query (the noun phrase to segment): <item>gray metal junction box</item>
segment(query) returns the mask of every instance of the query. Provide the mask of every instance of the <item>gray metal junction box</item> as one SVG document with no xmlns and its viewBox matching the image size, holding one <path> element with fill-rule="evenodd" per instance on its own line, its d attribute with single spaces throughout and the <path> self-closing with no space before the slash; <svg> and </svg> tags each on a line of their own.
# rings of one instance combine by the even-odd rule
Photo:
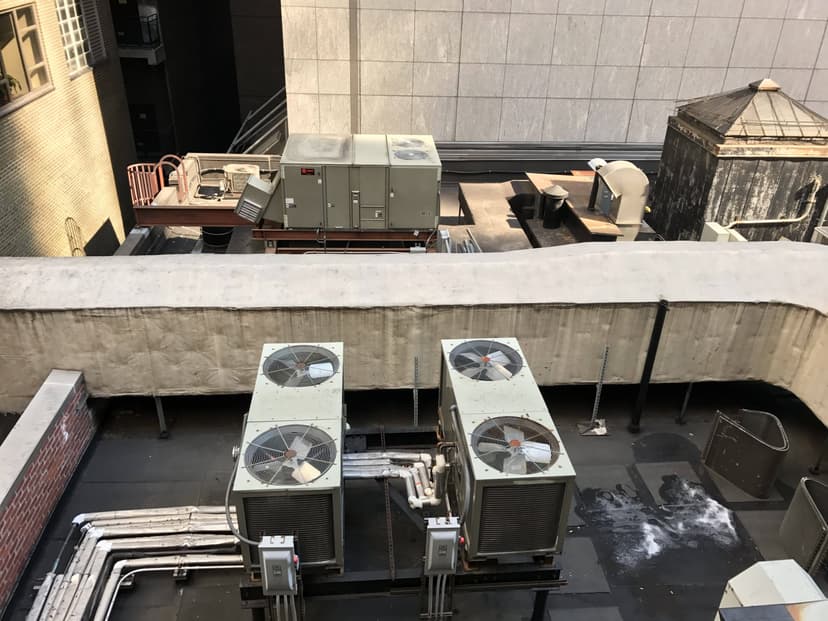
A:
<svg viewBox="0 0 828 621">
<path fill-rule="evenodd" d="M 432 136 L 293 134 L 287 141 L 280 166 L 284 214 L 284 227 L 288 229 L 413 230 L 436 230 L 439 217 L 439 191 L 441 175 L 441 163 Z"/>
</svg>

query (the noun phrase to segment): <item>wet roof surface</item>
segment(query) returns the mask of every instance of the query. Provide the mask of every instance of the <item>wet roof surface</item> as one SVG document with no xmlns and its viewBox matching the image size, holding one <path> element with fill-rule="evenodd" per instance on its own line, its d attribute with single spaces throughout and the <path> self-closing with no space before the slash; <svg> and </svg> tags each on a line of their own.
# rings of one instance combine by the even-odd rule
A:
<svg viewBox="0 0 828 621">
<path fill-rule="evenodd" d="M 578 436 L 576 423 L 589 417 L 594 391 L 592 387 L 547 389 L 544 393 L 577 472 L 578 493 L 561 564 L 569 585 L 548 598 L 552 617 L 578 621 L 689 620 L 712 619 L 726 580 L 758 560 L 784 556 L 776 532 L 797 481 L 815 460 L 824 440 L 824 427 L 788 394 L 758 385 L 696 385 L 691 399 L 686 426 L 674 423 L 684 394 L 684 386 L 652 386 L 640 436 L 627 433 L 625 426 L 636 392 L 630 387 L 606 387 L 600 413 L 607 417 L 611 436 L 600 438 Z M 231 468 L 230 449 L 238 442 L 242 416 L 249 402 L 243 397 L 165 399 L 171 438 L 160 440 L 150 399 L 116 400 L 99 433 L 55 513 L 7 616 L 22 620 L 33 598 L 32 588 L 51 567 L 75 514 L 91 511 L 190 504 L 221 504 Z M 780 416 L 793 445 L 769 500 L 751 499 L 705 469 L 699 460 L 717 407 L 731 411 L 741 407 L 763 408 Z M 240 610 L 239 573 L 215 571 L 192 575 L 185 584 L 164 575 L 144 576 L 118 598 L 112 619 L 250 619 L 249 612 Z M 387 566 L 387 543 L 383 531 L 369 520 L 384 522 L 382 488 L 372 481 L 348 482 L 346 494 L 346 564 L 350 570 Z M 307 618 L 344 620 L 416 618 L 417 598 L 408 596 L 346 600 L 307 599 Z M 526 619 L 531 614 L 531 591 L 457 593 L 454 603 L 457 619 Z M 351 426 L 365 424 L 382 410 L 387 425 L 410 424 L 411 393 L 404 391 L 346 394 Z M 395 567 L 416 567 L 422 552 L 417 528 L 394 504 Z M 421 421 L 434 420 L 435 392 L 421 391 Z"/>
</svg>

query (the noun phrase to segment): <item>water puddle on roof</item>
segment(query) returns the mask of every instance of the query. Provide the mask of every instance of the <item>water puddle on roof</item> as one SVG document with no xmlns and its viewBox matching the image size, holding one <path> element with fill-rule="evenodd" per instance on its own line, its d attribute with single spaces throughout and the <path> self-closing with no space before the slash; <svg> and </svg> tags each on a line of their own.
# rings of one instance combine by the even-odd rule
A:
<svg viewBox="0 0 828 621">
<path fill-rule="evenodd" d="M 700 484 L 673 475 L 664 477 L 664 483 L 659 492 L 665 501 L 663 505 L 651 506 L 642 502 L 635 490 L 620 484 L 614 490 L 586 489 L 581 492 L 582 503 L 579 510 L 586 522 L 612 534 L 615 561 L 621 566 L 631 570 L 644 561 L 657 557 L 669 550 L 684 549 L 698 549 L 712 545 L 726 549 L 738 546 L 740 540 L 735 527 L 733 513 L 710 496 Z"/>
</svg>

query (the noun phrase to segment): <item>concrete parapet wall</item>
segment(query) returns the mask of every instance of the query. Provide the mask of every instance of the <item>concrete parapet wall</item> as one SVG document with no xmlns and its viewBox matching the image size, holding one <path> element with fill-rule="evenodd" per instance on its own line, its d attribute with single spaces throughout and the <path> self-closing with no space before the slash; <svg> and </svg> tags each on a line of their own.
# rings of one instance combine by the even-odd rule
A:
<svg viewBox="0 0 828 621">
<path fill-rule="evenodd" d="M 0 614 L 7 604 L 51 514 L 94 434 L 95 422 L 87 404 L 87 393 L 82 373 L 74 371 L 55 370 L 50 373 L 0 448 L 0 530 L 3 534 L 0 544 L 0 556 L 3 560 L 0 570 Z"/>
<path fill-rule="evenodd" d="M 678 242 L 672 243 L 594 244 L 486 255 L 368 256 L 317 255 L 298 257 L 266 256 L 132 257 L 97 260 L 5 260 L 11 286 L 0 295 L 0 375 L 8 379 L 0 389 L 0 409 L 13 410 L 36 390 L 31 379 L 56 365 L 83 369 L 92 395 L 154 394 L 163 395 L 250 392 L 263 342 L 343 340 L 345 382 L 348 389 L 409 387 L 413 381 L 413 358 L 420 357 L 420 386 L 436 386 L 439 378 L 439 339 L 512 335 L 520 340 L 538 382 L 544 385 L 596 382 L 604 346 L 610 347 L 607 381 L 614 383 L 639 382 L 659 298 L 671 302 L 652 379 L 657 382 L 762 380 L 791 390 L 828 424 L 828 386 L 822 374 L 828 362 L 828 285 L 823 277 L 828 248 L 810 244 L 780 243 L 725 244 Z"/>
</svg>

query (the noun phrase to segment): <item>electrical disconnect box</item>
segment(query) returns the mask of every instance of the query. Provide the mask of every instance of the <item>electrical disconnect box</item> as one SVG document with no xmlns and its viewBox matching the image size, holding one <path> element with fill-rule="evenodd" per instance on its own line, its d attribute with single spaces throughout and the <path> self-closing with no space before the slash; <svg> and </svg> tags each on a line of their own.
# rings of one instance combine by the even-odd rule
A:
<svg viewBox="0 0 828 621">
<path fill-rule="evenodd" d="M 297 591 L 297 573 L 295 561 L 294 541 L 292 536 L 264 536 L 259 545 L 263 594 L 268 596 L 283 595 L 295 595 Z"/>
<path fill-rule="evenodd" d="M 426 543 L 426 553 L 424 575 L 453 574 L 456 568 L 460 535 L 460 527 L 458 518 L 454 517 L 427 518 Z"/>
<path fill-rule="evenodd" d="M 281 186 L 279 205 L 273 200 L 264 215 L 265 219 L 283 223 L 287 229 L 335 229 L 368 230 L 373 229 L 436 230 L 439 216 L 439 191 L 441 175 L 441 163 L 432 136 L 294 134 L 288 138 L 280 164 Z"/>
</svg>

